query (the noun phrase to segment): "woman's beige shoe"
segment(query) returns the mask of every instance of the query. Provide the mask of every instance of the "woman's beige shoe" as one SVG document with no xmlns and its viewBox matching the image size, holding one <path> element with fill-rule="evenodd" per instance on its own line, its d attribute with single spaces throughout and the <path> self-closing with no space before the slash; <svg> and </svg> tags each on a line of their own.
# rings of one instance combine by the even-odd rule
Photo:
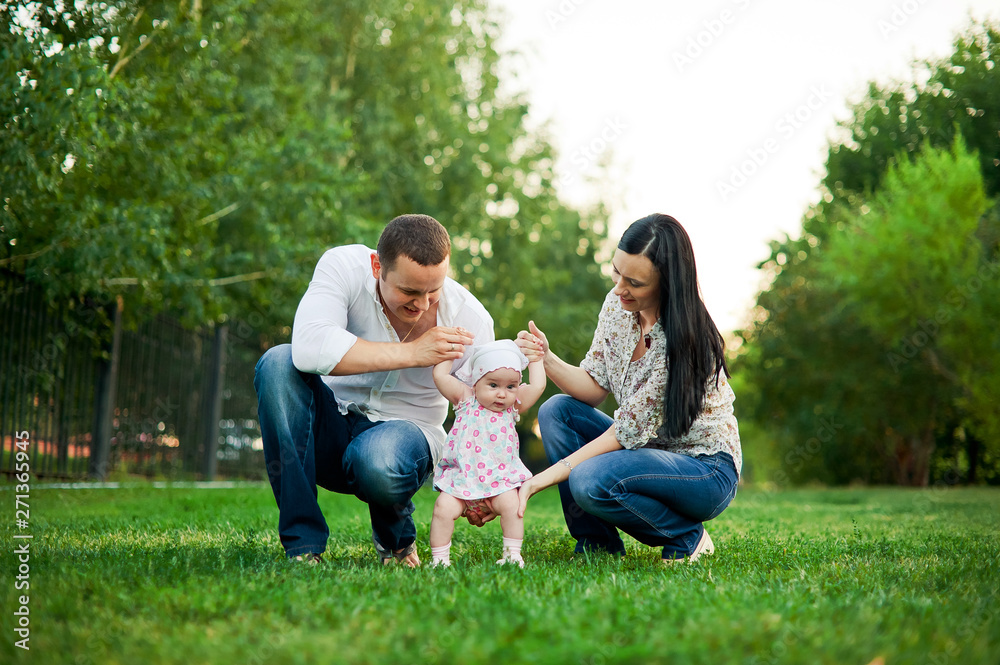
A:
<svg viewBox="0 0 1000 665">
<path fill-rule="evenodd" d="M 688 559 L 688 562 L 694 562 L 702 555 L 710 555 L 714 553 L 715 547 L 713 542 L 707 530 L 703 530 L 703 534 L 695 550 Z"/>
<path fill-rule="evenodd" d="M 705 529 L 694 551 L 689 557 L 674 559 L 663 559 L 664 565 L 671 565 L 676 562 L 681 562 L 694 563 L 701 555 L 710 555 L 714 553 L 715 547 L 711 538 L 706 529 Z"/>
</svg>

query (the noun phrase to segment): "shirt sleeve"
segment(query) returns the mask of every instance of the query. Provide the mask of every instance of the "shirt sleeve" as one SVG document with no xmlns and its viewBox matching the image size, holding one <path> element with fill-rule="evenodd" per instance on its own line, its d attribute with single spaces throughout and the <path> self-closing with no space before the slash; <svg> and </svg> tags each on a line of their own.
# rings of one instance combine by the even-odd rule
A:
<svg viewBox="0 0 1000 665">
<path fill-rule="evenodd" d="M 613 392 L 607 365 L 608 361 L 606 346 L 608 342 L 607 327 L 607 300 L 601 310 L 590 348 L 580 366 L 606 391 Z"/>
<path fill-rule="evenodd" d="M 336 248 L 325 253 L 316 266 L 313 277 L 297 308 L 294 320 L 292 338 L 292 356 L 294 365 L 299 371 L 325 375 L 330 373 L 357 341 L 358 337 L 347 330 L 349 307 L 356 287 L 342 265 L 335 261 Z"/>
</svg>

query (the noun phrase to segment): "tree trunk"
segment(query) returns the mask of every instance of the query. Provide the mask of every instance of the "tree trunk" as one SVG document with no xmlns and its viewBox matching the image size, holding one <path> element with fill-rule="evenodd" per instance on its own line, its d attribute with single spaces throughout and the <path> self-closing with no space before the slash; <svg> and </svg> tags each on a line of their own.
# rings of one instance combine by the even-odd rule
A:
<svg viewBox="0 0 1000 665">
<path fill-rule="evenodd" d="M 981 440 L 975 435 L 967 432 L 966 434 L 967 454 L 969 462 L 969 467 L 967 477 L 967 484 L 974 485 L 977 481 L 977 471 L 981 447 Z"/>
<path fill-rule="evenodd" d="M 896 444 L 893 474 L 897 484 L 905 486 L 922 487 L 928 486 L 929 482 L 930 461 L 935 448 L 934 431 L 933 426 L 928 426 L 919 434 L 908 437 L 898 437 Z"/>
</svg>

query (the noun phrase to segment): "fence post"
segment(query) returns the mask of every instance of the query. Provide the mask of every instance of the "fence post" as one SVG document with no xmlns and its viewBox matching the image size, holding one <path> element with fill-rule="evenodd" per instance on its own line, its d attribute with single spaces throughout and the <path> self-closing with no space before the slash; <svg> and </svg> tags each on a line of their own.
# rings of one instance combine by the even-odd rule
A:
<svg viewBox="0 0 1000 665">
<path fill-rule="evenodd" d="M 226 349 L 228 334 L 228 325 L 216 325 L 212 351 L 212 359 L 210 368 L 209 385 L 205 401 L 205 416 L 203 442 L 204 457 L 203 462 L 203 476 L 205 480 L 214 480 L 217 468 L 217 457 L 222 407 L 222 394 L 225 382 Z"/>
<path fill-rule="evenodd" d="M 94 433 L 90 449 L 89 474 L 92 479 L 104 480 L 108 472 L 110 446 L 121 351 L 123 299 L 118 296 L 114 305 L 110 307 L 113 320 L 113 333 L 109 359 L 102 360 L 98 369 L 95 405 Z"/>
</svg>

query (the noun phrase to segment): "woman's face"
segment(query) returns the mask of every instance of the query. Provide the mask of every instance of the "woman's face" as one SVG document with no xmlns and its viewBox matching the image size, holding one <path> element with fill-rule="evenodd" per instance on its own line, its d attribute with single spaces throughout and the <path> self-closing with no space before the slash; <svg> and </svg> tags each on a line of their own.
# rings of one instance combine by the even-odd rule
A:
<svg viewBox="0 0 1000 665">
<path fill-rule="evenodd" d="M 621 249 L 617 249 L 612 260 L 612 277 L 615 283 L 614 294 L 618 296 L 624 309 L 630 312 L 642 312 L 652 317 L 658 317 L 660 292 L 658 272 L 652 262 L 645 256 L 625 253 Z"/>
</svg>

